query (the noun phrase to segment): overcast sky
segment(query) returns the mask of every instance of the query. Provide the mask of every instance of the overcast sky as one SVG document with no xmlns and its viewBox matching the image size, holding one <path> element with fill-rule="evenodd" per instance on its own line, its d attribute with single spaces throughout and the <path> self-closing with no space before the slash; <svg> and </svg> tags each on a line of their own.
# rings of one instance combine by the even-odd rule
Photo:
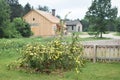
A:
<svg viewBox="0 0 120 80">
<path fill-rule="evenodd" d="M 19 3 L 23 5 L 24 6 L 27 2 L 31 4 L 31 7 L 32 5 L 35 9 L 39 6 L 37 5 L 46 6 L 47 6 L 51 9 L 56 9 L 56 14 L 60 15 L 63 19 L 65 15 L 69 12 L 71 12 L 68 16 L 67 18 L 72 19 L 79 19 L 77 18 L 82 19 L 83 19 L 85 15 L 85 14 L 88 10 L 89 6 L 90 7 L 92 0 L 19 0 Z M 120 16 L 120 0 L 112 0 L 112 5 L 113 7 L 117 7 L 118 9 L 118 13 L 119 11 L 118 16 Z"/>
</svg>

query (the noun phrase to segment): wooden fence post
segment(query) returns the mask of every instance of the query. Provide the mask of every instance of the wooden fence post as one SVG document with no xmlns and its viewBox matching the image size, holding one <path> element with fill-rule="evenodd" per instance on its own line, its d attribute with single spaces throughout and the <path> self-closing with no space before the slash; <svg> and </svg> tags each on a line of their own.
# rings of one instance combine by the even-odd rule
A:
<svg viewBox="0 0 120 80">
<path fill-rule="evenodd" d="M 97 53 L 97 45 L 94 45 L 94 52 L 93 63 L 96 63 Z"/>
</svg>

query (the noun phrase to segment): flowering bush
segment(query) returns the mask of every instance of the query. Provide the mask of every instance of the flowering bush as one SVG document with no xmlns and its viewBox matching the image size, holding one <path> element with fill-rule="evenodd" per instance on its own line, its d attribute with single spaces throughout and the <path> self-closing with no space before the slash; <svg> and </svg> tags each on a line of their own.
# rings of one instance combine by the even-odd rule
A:
<svg viewBox="0 0 120 80">
<path fill-rule="evenodd" d="M 57 69 L 62 70 L 68 70 L 75 69 L 77 72 L 78 73 L 83 65 L 84 65 L 82 57 L 83 49 L 82 45 L 77 42 L 77 37 L 73 35 L 72 41 L 71 43 L 67 43 L 67 42 L 60 40 L 62 39 L 57 38 L 54 40 L 50 42 L 45 45 L 39 44 L 41 43 L 28 44 L 25 46 L 23 48 L 21 52 L 22 53 L 22 57 L 17 61 L 17 64 L 20 64 L 16 66 L 23 69 L 31 69 L 35 71 L 50 73 L 52 71 L 59 70 Z"/>
</svg>

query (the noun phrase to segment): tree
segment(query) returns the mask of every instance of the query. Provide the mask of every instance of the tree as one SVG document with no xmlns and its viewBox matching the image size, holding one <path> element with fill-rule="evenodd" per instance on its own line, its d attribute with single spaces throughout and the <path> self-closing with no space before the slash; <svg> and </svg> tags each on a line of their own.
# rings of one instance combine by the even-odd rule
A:
<svg viewBox="0 0 120 80">
<path fill-rule="evenodd" d="M 83 19 L 81 20 L 80 21 L 83 27 L 83 31 L 88 31 L 89 23 L 87 20 Z"/>
<path fill-rule="evenodd" d="M 24 8 L 24 15 L 27 13 L 32 9 L 30 4 L 28 3 L 27 3 Z"/>
<path fill-rule="evenodd" d="M 1 26 L 3 22 L 9 19 L 10 15 L 10 8 L 8 4 L 3 0 L 0 0 L 0 26 Z"/>
<path fill-rule="evenodd" d="M 4 0 L 0 0 L 0 38 L 3 38 L 4 36 L 4 27 L 7 27 L 3 24 L 8 21 L 9 21 L 10 13 L 10 8 L 6 1 Z"/>
<path fill-rule="evenodd" d="M 20 36 L 26 37 L 30 37 L 32 34 L 31 29 L 29 24 L 24 21 L 20 18 L 16 18 L 13 20 L 13 24 L 15 28 L 16 26 L 16 30 L 22 35 Z"/>
<path fill-rule="evenodd" d="M 110 31 L 115 31 L 115 29 L 116 23 L 109 23 L 107 26 L 107 30 Z"/>
<path fill-rule="evenodd" d="M 60 15 L 56 15 L 57 18 L 61 19 Z"/>
<path fill-rule="evenodd" d="M 120 33 L 120 18 L 119 16 L 116 20 L 116 31 Z"/>
<path fill-rule="evenodd" d="M 10 17 L 11 21 L 15 18 L 18 17 L 22 17 L 23 16 L 23 12 L 24 12 L 23 8 L 21 4 L 19 4 L 18 0 L 7 0 L 8 3 L 10 7 L 11 11 Z"/>
<path fill-rule="evenodd" d="M 43 7 L 39 5 L 38 8 L 38 10 L 40 10 L 44 11 L 49 12 L 49 10 L 48 6 L 43 6 Z"/>
<path fill-rule="evenodd" d="M 93 0 L 92 3 L 92 4 L 89 8 L 89 9 L 86 13 L 85 19 L 86 17 L 89 21 L 90 25 L 92 25 L 94 29 L 93 28 L 93 32 L 97 32 L 96 36 L 97 35 L 101 34 L 100 35 L 101 39 L 102 37 L 102 33 L 106 33 L 105 32 L 107 29 L 107 27 L 106 27 L 109 23 L 114 22 L 117 16 L 117 11 L 118 13 L 117 8 L 113 7 L 115 8 L 111 8 L 111 0 Z"/>
<path fill-rule="evenodd" d="M 4 33 L 3 37 L 6 38 L 17 38 L 21 37 L 20 33 L 16 30 L 15 25 L 14 27 L 12 22 L 11 24 L 11 22 L 7 20 L 6 22 L 5 20 L 3 27 L 4 25 L 4 30 L 3 28 Z"/>
<path fill-rule="evenodd" d="M 18 0 L 5 0 L 9 3 L 7 4 L 19 4 Z"/>
</svg>

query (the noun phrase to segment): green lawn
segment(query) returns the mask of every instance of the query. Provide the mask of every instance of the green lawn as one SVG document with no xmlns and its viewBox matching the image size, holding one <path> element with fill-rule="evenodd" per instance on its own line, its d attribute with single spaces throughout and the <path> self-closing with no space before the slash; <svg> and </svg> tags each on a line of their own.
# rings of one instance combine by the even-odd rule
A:
<svg viewBox="0 0 120 80">
<path fill-rule="evenodd" d="M 27 43 L 42 42 L 40 43 L 45 42 L 47 42 L 53 39 L 51 38 L 24 38 L 20 39 L 0 39 L 0 80 L 120 80 L 120 63 L 95 63 L 95 64 L 91 62 L 86 63 L 86 66 L 83 68 L 81 73 L 77 74 L 73 71 L 69 71 L 60 73 L 55 73 L 57 74 L 54 73 L 49 75 L 45 74 L 35 73 L 29 73 L 22 71 L 12 70 L 8 70 L 8 69 L 7 65 L 14 61 L 19 57 L 20 57 L 20 55 L 18 51 L 21 47 Z"/>
<path fill-rule="evenodd" d="M 114 35 L 116 36 L 120 36 L 120 33 L 116 32 Z"/>
</svg>

